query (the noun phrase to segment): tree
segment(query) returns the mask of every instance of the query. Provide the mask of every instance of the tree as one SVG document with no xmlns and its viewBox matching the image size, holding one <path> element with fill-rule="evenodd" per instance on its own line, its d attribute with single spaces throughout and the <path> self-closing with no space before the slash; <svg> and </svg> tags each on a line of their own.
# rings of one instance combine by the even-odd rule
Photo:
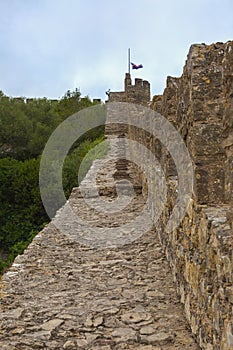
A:
<svg viewBox="0 0 233 350">
<path fill-rule="evenodd" d="M 0 216 L 0 251 L 7 255 L 6 261 L 0 258 L 0 273 L 12 262 L 17 255 L 21 254 L 34 237 L 49 220 L 42 203 L 40 195 L 39 179 L 40 156 L 49 137 L 55 128 L 66 118 L 84 108 L 94 105 L 88 97 L 81 98 L 80 90 L 76 89 L 72 92 L 68 90 L 61 100 L 31 99 L 20 98 L 16 99 L 7 97 L 0 91 Z M 68 197 L 73 187 L 77 185 L 79 168 L 83 158 L 90 150 L 94 146 L 103 140 L 103 126 L 90 130 L 73 145 L 63 167 L 63 183 L 64 191 Z M 83 177 L 94 159 L 104 154 L 105 150 L 90 153 L 85 166 L 82 170 L 81 178 Z M 93 112 L 93 119 L 97 114 Z M 105 112 L 101 110 L 101 115 Z"/>
</svg>

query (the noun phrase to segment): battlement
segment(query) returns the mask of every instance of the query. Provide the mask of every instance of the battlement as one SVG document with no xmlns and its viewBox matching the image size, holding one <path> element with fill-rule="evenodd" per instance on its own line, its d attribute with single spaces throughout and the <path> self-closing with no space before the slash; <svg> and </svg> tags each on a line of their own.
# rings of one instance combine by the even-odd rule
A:
<svg viewBox="0 0 233 350">
<path fill-rule="evenodd" d="M 17 257 L 12 267 L 3 275 L 0 290 L 5 311 L 1 314 L 0 339 L 3 349 L 29 349 L 36 348 L 56 349 L 96 348 L 107 340 L 110 347 L 128 349 L 129 340 L 133 348 L 158 348 L 196 349 L 209 350 L 233 350 L 233 344 L 233 171 L 233 40 L 226 43 L 192 45 L 181 77 L 168 77 L 164 94 L 154 97 L 150 104 L 150 83 L 137 77 L 133 85 L 129 72 L 125 74 L 124 91 L 108 92 L 108 102 L 126 102 L 140 105 L 128 107 L 121 103 L 109 103 L 105 131 L 112 143 L 110 150 L 104 161 L 105 170 L 100 167 L 101 159 L 96 161 L 82 182 L 95 206 L 91 207 L 83 202 L 80 188 L 74 188 L 68 202 L 75 213 L 88 222 L 87 239 L 91 246 L 86 249 L 85 225 L 69 217 L 66 204 L 57 214 L 56 219 L 63 229 L 58 231 L 53 221 L 41 231 L 21 256 Z M 118 180 L 125 189 L 129 180 L 137 195 L 123 209 L 105 214 L 93 190 L 95 181 L 101 198 L 109 206 L 114 203 Z M 109 230 L 118 227 L 119 238 L 126 237 L 123 247 L 107 246 L 108 251 L 96 248 L 96 230 L 101 242 L 109 243 Z M 200 347 L 183 332 L 188 329 L 176 311 L 178 303 L 171 285 L 174 279 L 191 330 Z M 187 204 L 184 217 L 178 206 L 190 196 L 181 188 L 186 186 L 187 175 L 193 167 L 193 193 Z M 173 135 L 168 133 L 163 123 L 155 121 L 158 111 L 177 131 L 186 148 Z M 148 231 L 145 221 L 145 207 L 150 210 L 153 229 Z M 145 233 L 134 242 L 130 240 L 138 225 Z M 166 181 L 166 199 L 160 208 L 163 191 L 158 185 Z M 167 227 L 174 212 L 183 216 L 176 222 L 172 219 L 172 230 Z M 173 276 L 169 275 L 166 265 L 164 252 L 170 265 Z M 185 159 L 183 149 L 188 150 L 192 166 Z M 132 125 L 130 115 L 136 120 L 137 112 L 141 123 Z M 157 129 L 166 135 L 166 142 L 157 134 Z M 135 223 L 132 219 L 135 213 L 140 219 Z M 170 326 L 172 319 L 179 329 Z M 75 242 L 77 236 L 81 238 L 80 245 Z M 147 319 L 151 327 L 143 327 Z M 137 215 L 143 206 L 142 217 Z M 139 155 L 139 143 L 143 146 Z M 129 267 L 133 275 L 129 279 Z M 129 328 L 130 323 L 138 326 Z M 172 300 L 173 305 L 166 309 Z M 128 161 L 128 154 L 133 161 Z M 158 329 L 158 318 L 161 324 Z"/>
<path fill-rule="evenodd" d="M 110 92 L 108 101 L 111 102 L 123 102 L 134 103 L 143 105 L 148 106 L 150 103 L 150 83 L 147 81 L 139 78 L 135 78 L 135 83 L 136 84 L 132 85 L 131 75 L 128 73 L 126 73 L 124 83 L 124 91 L 116 92 Z"/>
</svg>

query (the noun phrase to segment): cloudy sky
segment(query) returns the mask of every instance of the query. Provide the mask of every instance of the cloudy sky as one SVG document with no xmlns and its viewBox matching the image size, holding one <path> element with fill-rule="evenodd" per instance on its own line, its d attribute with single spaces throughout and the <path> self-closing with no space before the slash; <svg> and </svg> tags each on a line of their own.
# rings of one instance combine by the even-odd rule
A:
<svg viewBox="0 0 233 350">
<path fill-rule="evenodd" d="M 190 45 L 194 43 L 208 43 L 233 40 L 233 0 L 95 0 L 0 0 L 0 90 L 11 96 L 43 97 L 56 98 L 63 96 L 68 89 L 72 90 L 78 87 L 84 96 L 88 95 L 92 98 L 100 97 L 105 100 L 105 92 L 109 88 L 113 91 L 122 90 L 124 75 L 127 70 L 127 51 L 130 46 L 133 63 L 143 63 L 144 68 L 132 73 L 132 78 L 139 77 L 151 81 L 153 94 L 161 93 L 164 89 L 167 75 L 180 76 Z"/>
</svg>

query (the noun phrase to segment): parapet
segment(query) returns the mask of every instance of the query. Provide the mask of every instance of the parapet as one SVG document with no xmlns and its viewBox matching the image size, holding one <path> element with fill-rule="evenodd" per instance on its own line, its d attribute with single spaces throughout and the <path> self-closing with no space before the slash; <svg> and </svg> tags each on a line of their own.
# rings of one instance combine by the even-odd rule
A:
<svg viewBox="0 0 233 350">
<path fill-rule="evenodd" d="M 135 78 L 135 83 L 133 86 L 132 83 L 131 77 L 129 73 L 126 73 L 124 82 L 124 86 L 125 90 L 124 91 L 116 92 L 109 92 L 109 97 L 108 101 L 111 102 L 124 102 L 140 104 L 142 105 L 149 106 L 150 102 L 150 83 L 147 81 L 139 78 Z"/>
</svg>

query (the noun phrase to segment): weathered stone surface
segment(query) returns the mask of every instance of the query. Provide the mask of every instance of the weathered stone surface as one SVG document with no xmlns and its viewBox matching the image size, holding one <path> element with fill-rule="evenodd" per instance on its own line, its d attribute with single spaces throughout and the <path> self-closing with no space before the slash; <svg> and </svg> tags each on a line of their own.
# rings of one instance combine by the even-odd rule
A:
<svg viewBox="0 0 233 350">
<path fill-rule="evenodd" d="M 55 319 L 51 320 L 42 324 L 41 327 L 44 330 L 48 331 L 52 331 L 61 325 L 64 321 L 59 319 Z"/>
<path fill-rule="evenodd" d="M 113 146 L 103 167 L 102 160 L 95 162 L 82 183 L 94 207 L 90 207 L 84 202 L 81 187 L 73 189 L 69 202 L 74 212 L 93 225 L 89 232 L 84 231 L 82 225 L 75 227 L 67 219 L 67 205 L 59 211 L 55 219 L 62 227 L 61 232 L 51 223 L 35 238 L 23 255 L 16 258 L 14 264 L 3 277 L 0 285 L 1 309 L 0 341 L 2 350 L 61 349 L 80 349 L 123 350 L 128 349 L 151 350 L 199 349 L 190 331 L 204 350 L 233 350 L 233 258 L 232 254 L 233 240 L 233 62 L 233 42 L 208 45 L 192 45 L 181 78 L 168 77 L 164 94 L 153 98 L 151 107 L 165 116 L 179 131 L 185 141 L 193 162 L 195 173 L 194 195 L 190 202 L 182 222 L 171 232 L 166 231 L 167 220 L 177 202 L 178 174 L 171 156 L 160 141 L 141 128 L 115 123 L 106 125 L 106 133 L 110 135 Z M 121 229 L 120 237 L 109 238 L 106 228 L 116 228 L 132 221 L 144 207 L 147 197 L 153 220 L 156 207 L 160 201 L 160 189 L 150 168 L 149 180 L 140 167 L 125 159 L 126 151 L 125 143 L 118 143 L 118 137 L 126 137 L 141 143 L 153 153 L 159 161 L 167 183 L 167 200 L 155 228 L 145 230 L 147 220 L 143 217 L 137 226 L 144 234 L 133 240 L 135 227 Z M 126 74 L 125 91 L 109 94 L 109 101 L 132 102 L 148 107 L 150 97 L 150 85 L 138 78 L 133 86 L 130 75 Z M 101 210 L 98 196 L 93 185 L 93 177 L 98 165 L 102 165 L 96 181 L 100 196 L 107 207 L 113 206 L 117 196 L 117 186 L 123 189 L 125 200 L 131 191 L 127 181 L 131 181 L 136 195 L 125 208 L 117 213 L 107 214 Z M 98 245 L 95 239 L 95 228 L 100 228 L 103 236 Z M 124 245 L 109 246 L 112 238 L 118 243 L 123 239 Z M 129 151 L 133 155 L 136 151 L 132 145 Z M 176 294 L 176 288 L 180 296 L 182 307 Z M 151 127 L 150 118 L 145 122 Z M 114 157 L 121 155 L 117 162 Z M 172 139 L 167 143 L 172 146 Z M 184 316 L 184 311 L 190 327 Z"/>
<path fill-rule="evenodd" d="M 157 327 L 153 326 L 155 327 L 151 326 L 144 326 L 146 327 L 142 327 L 140 330 L 140 334 L 144 335 L 148 335 L 153 334 L 156 332 L 156 328 L 158 328 L 158 325 Z"/>
<path fill-rule="evenodd" d="M 138 103 L 144 105 L 149 105 L 150 101 L 150 85 L 148 81 L 136 78 L 135 81 L 135 85 L 132 85 L 131 77 L 129 73 L 126 73 L 125 80 L 124 89 L 125 87 L 124 91 L 118 92 L 110 92 L 109 95 L 109 102 L 119 102 Z"/>
<path fill-rule="evenodd" d="M 154 97 L 150 107 L 161 113 L 178 129 L 184 140 L 191 156 L 195 175 L 194 182 L 194 197 L 180 226 L 171 233 L 166 233 L 166 224 L 176 202 L 179 180 L 175 165 L 168 151 L 154 138 L 142 129 L 129 126 L 128 132 L 124 132 L 130 140 L 142 142 L 144 146 L 154 153 L 159 160 L 166 177 L 168 190 L 168 201 L 159 220 L 156 224 L 157 231 L 173 271 L 185 310 L 193 332 L 197 337 L 203 349 L 225 350 L 233 347 L 231 342 L 232 314 L 233 306 L 229 289 L 232 285 L 233 265 L 232 255 L 233 239 L 233 108 L 233 41 L 226 43 L 218 43 L 210 45 L 200 44 L 192 45 L 181 78 L 168 77 L 167 86 L 163 95 Z M 130 164 L 129 167 L 134 181 L 138 187 L 142 186 L 142 194 L 147 197 L 148 181 L 152 183 L 152 188 L 157 188 L 155 178 L 149 179 L 134 166 Z M 154 207 L 159 201 L 155 193 L 150 192 L 150 206 L 152 213 Z M 132 143 L 129 153 L 136 157 L 137 151 Z M 147 122 L 153 132 L 151 119 L 149 117 Z M 167 143 L 174 146 L 172 138 Z M 177 155 L 182 156 L 177 147 Z"/>
<path fill-rule="evenodd" d="M 118 328 L 112 332 L 112 337 L 116 337 L 117 338 L 121 340 L 119 341 L 123 341 L 126 342 L 131 340 L 134 341 L 136 340 L 136 333 L 133 329 L 124 327 L 125 328 Z"/>
<path fill-rule="evenodd" d="M 152 316 L 150 314 L 146 313 L 132 312 L 128 312 L 130 313 L 123 314 L 121 318 L 123 322 L 125 322 L 127 324 L 134 323 L 138 323 L 142 321 L 148 321 L 152 319 Z"/>
<path fill-rule="evenodd" d="M 142 342 L 146 342 L 146 343 L 154 345 L 158 345 L 167 344 L 173 342 L 174 338 L 174 336 L 168 333 L 162 332 L 161 333 L 157 333 L 152 335 L 142 335 L 141 338 Z"/>
<path fill-rule="evenodd" d="M 68 341 L 63 345 L 63 349 L 75 349 L 76 347 L 76 343 L 72 341 Z"/>
<path fill-rule="evenodd" d="M 191 325 L 192 331 L 196 334 L 203 349 L 225 350 L 233 348 L 233 344 L 229 331 L 232 327 L 233 307 L 230 289 L 232 285 L 233 267 L 232 253 L 233 241 L 233 190 L 233 162 L 233 102 L 233 42 L 224 43 L 193 45 L 190 50 L 181 78 L 177 79 L 169 77 L 167 81 L 167 86 L 162 97 L 162 102 L 159 107 L 163 114 L 178 128 L 186 143 L 194 163 L 195 177 L 195 196 L 180 227 L 170 234 L 164 233 L 168 216 L 174 206 L 177 186 L 174 172 L 171 168 L 169 155 L 162 151 L 160 159 L 167 174 L 169 200 L 157 227 L 160 238 L 173 271 L 185 308 L 186 315 Z M 151 106 L 156 110 L 156 98 Z M 134 140 L 136 135 L 131 135 L 129 130 L 129 136 Z"/>
<path fill-rule="evenodd" d="M 17 258 L 14 265 L 2 278 L 2 299 L 0 335 L 1 348 L 9 350 L 20 348 L 21 350 L 42 349 L 123 349 L 160 350 L 181 348 L 185 350 L 198 348 L 187 326 L 181 304 L 179 304 L 169 267 L 155 232 L 151 230 L 135 240 L 118 247 L 97 248 L 84 245 L 59 231 L 51 222 L 33 241 L 21 257 Z M 78 189 L 74 189 L 69 201 L 74 210 L 78 210 L 82 217 L 103 228 L 122 224 L 137 216 L 146 201 L 141 194 L 137 195 L 123 212 L 107 215 L 89 207 L 83 200 Z M 110 197 L 101 196 L 103 200 L 115 199 L 112 191 L 115 179 L 109 174 L 114 174 L 116 168 L 113 161 L 108 161 L 98 178 L 98 183 L 107 187 L 110 182 Z M 92 167 L 84 182 L 84 186 L 92 186 Z M 184 335 L 189 341 L 188 345 L 184 345 L 183 340 Z M 170 338 L 172 333 L 181 335 L 180 337 Z M 57 215 L 64 219 L 62 210 Z"/>
</svg>

